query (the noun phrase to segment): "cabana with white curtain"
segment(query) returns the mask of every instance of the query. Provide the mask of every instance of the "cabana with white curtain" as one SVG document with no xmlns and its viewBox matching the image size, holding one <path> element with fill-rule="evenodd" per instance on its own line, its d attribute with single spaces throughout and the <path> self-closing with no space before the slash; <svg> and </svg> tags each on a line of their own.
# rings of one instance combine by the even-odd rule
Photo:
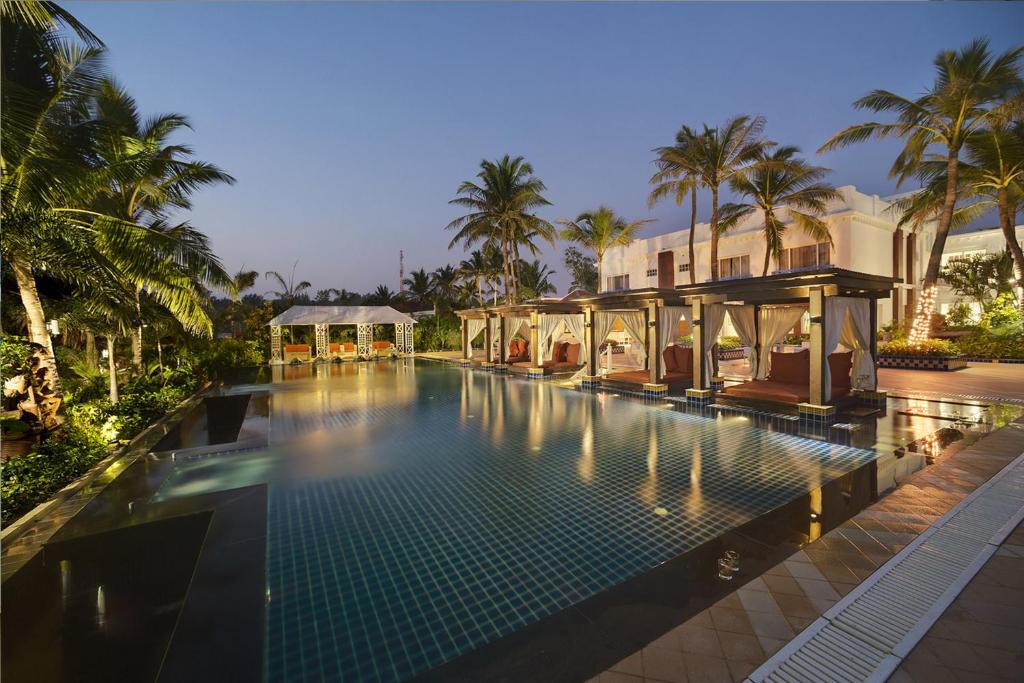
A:
<svg viewBox="0 0 1024 683">
<path fill-rule="evenodd" d="M 271 335 L 271 364 L 280 364 L 296 361 L 329 360 L 333 358 L 369 358 L 394 352 L 398 354 L 414 354 L 413 327 L 416 321 L 411 317 L 388 306 L 333 306 L 295 305 L 276 316 L 269 323 Z M 282 328 L 301 325 L 312 326 L 315 332 L 315 346 L 304 344 L 282 346 Z M 331 344 L 329 340 L 331 325 L 355 325 L 357 344 Z M 393 324 L 395 331 L 395 342 L 393 346 L 388 342 L 373 342 L 373 326 L 377 324 Z"/>
<path fill-rule="evenodd" d="M 721 388 L 722 379 L 714 377 L 712 351 L 727 316 L 749 353 L 752 380 L 724 390 L 725 397 L 798 405 L 801 413 L 826 418 L 834 413 L 834 405 L 851 394 L 874 395 L 877 390 L 876 372 L 877 302 L 890 296 L 894 279 L 835 268 L 806 273 L 781 275 L 680 286 L 691 305 L 692 324 L 702 332 L 694 335 L 694 353 L 705 361 L 694 365 L 695 391 Z M 810 348 L 786 354 L 777 348 L 806 312 L 810 317 Z"/>
<path fill-rule="evenodd" d="M 462 323 L 463 362 L 480 364 L 486 367 L 499 367 L 504 370 L 534 376 L 575 372 L 585 361 L 584 318 L 581 307 L 572 300 L 538 300 L 514 305 L 491 306 L 457 311 Z M 474 355 L 474 347 L 484 349 L 483 359 Z"/>
</svg>

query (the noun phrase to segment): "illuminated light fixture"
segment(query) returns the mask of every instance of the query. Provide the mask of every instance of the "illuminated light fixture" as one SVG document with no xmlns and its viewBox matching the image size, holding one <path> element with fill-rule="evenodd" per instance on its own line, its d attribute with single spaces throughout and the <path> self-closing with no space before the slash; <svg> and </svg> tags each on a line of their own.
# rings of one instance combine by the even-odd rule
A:
<svg viewBox="0 0 1024 683">
<path fill-rule="evenodd" d="M 51 336 L 58 336 L 60 333 L 59 322 L 55 319 L 51 319 L 46 323 L 46 327 L 48 331 Z"/>
<path fill-rule="evenodd" d="M 934 310 L 935 300 L 937 289 L 936 285 L 932 285 L 922 291 L 917 315 L 915 317 L 908 339 L 909 344 L 919 344 L 929 338 L 931 324 L 931 316 Z"/>
<path fill-rule="evenodd" d="M 819 516 L 817 512 L 811 512 L 810 514 L 810 518 L 813 522 L 814 521 L 818 520 Z"/>
</svg>

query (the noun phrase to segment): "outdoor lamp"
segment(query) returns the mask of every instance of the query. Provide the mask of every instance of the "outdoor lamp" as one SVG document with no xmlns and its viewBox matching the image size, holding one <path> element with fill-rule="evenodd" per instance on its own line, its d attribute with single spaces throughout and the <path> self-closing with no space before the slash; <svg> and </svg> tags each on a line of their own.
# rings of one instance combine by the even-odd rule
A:
<svg viewBox="0 0 1024 683">
<path fill-rule="evenodd" d="M 60 332 L 58 320 L 52 319 L 47 322 L 46 326 L 50 335 L 53 336 L 59 336 Z"/>
</svg>

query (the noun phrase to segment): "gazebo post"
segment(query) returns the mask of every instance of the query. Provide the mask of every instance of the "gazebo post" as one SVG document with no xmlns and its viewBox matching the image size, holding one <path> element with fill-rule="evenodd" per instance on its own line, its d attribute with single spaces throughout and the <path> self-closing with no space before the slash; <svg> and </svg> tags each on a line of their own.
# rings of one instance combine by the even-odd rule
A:
<svg viewBox="0 0 1024 683">
<path fill-rule="evenodd" d="M 484 335 L 485 359 L 487 363 L 492 363 L 492 342 L 491 335 L 490 318 L 489 314 L 485 313 L 484 318 Z"/>
<path fill-rule="evenodd" d="M 876 298 L 869 298 L 870 312 L 870 334 L 869 351 L 872 362 L 877 365 L 877 361 L 878 315 L 877 316 L 878 303 Z M 877 378 L 877 371 L 876 371 L 874 384 L 868 388 L 872 391 L 878 391 Z"/>
<path fill-rule="evenodd" d="M 373 337 L 372 327 L 372 323 L 357 323 L 357 355 L 360 357 L 370 357 Z"/>
<path fill-rule="evenodd" d="M 699 296 L 693 299 L 691 308 L 692 314 L 692 345 L 694 389 L 703 390 L 708 388 L 708 380 L 704 360 L 703 317 L 703 301 Z"/>
<path fill-rule="evenodd" d="M 325 323 L 319 323 L 314 325 L 315 331 L 315 359 L 327 359 L 329 356 L 329 324 Z"/>
<path fill-rule="evenodd" d="M 471 354 L 468 336 L 468 319 L 465 317 L 460 317 L 461 329 L 462 351 L 462 358 L 467 361 L 471 359 Z"/>
<path fill-rule="evenodd" d="M 820 288 L 810 289 L 809 307 L 810 323 L 810 373 L 809 404 L 820 406 L 825 404 L 825 364 L 827 360 L 824 351 L 826 318 L 825 313 L 825 300 L 824 291 Z"/>
<path fill-rule="evenodd" d="M 541 356 L 539 347 L 540 343 L 539 336 L 539 313 L 535 310 L 530 312 L 530 357 L 531 367 L 539 369 L 541 365 Z"/>
<path fill-rule="evenodd" d="M 661 375 L 660 370 L 660 365 L 659 340 L 660 336 L 657 323 L 658 319 L 658 304 L 656 301 L 648 304 L 646 308 L 647 330 L 647 347 L 649 378 L 649 383 L 653 385 L 658 384 Z"/>
<path fill-rule="evenodd" d="M 587 306 L 584 310 L 584 322 L 585 334 L 587 338 L 587 375 L 592 379 L 598 376 L 598 369 L 597 365 L 598 355 L 598 347 L 599 343 L 596 338 L 595 319 L 595 312 L 593 306 Z"/>
<path fill-rule="evenodd" d="M 498 328 L 499 346 L 498 363 L 503 366 L 506 364 L 508 339 L 506 337 L 505 319 L 503 314 L 499 313 L 498 316 Z"/>
<path fill-rule="evenodd" d="M 270 331 L 271 352 L 270 357 L 270 364 L 283 364 L 282 347 L 282 329 L 280 325 L 272 325 Z"/>
</svg>

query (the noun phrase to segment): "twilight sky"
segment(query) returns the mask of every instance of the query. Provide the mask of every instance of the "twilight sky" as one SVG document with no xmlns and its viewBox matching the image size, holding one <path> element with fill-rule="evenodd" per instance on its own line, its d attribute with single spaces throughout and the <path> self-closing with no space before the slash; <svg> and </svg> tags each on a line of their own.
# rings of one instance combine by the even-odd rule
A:
<svg viewBox="0 0 1024 683">
<path fill-rule="evenodd" d="M 461 181 L 475 176 L 480 159 L 523 154 L 548 187 L 547 219 L 573 216 L 605 203 L 629 218 L 657 218 L 644 234 L 658 234 L 685 226 L 689 210 L 666 203 L 646 209 L 654 147 L 671 143 L 680 124 L 717 123 L 737 113 L 765 114 L 769 138 L 794 145 L 832 169 L 831 182 L 883 195 L 896 190 L 887 173 L 896 145 L 878 141 L 817 158 L 813 151 L 834 132 L 865 117 L 849 104 L 874 87 L 916 96 L 932 79 L 931 60 L 940 49 L 960 47 L 975 36 L 989 36 L 996 52 L 1021 43 L 1024 5 L 1014 3 L 710 4 L 556 4 L 126 3 L 69 3 L 68 8 L 107 43 L 111 69 L 147 113 L 175 111 L 189 115 L 196 131 L 185 138 L 201 159 L 217 163 L 238 178 L 238 184 L 202 191 L 189 220 L 209 234 L 228 267 L 288 271 L 298 259 L 297 276 L 320 286 L 367 291 L 382 283 L 398 290 L 398 250 L 405 250 L 406 271 L 460 262 L 464 251 L 447 249 L 451 234 L 443 228 L 459 211 L 447 204 Z M 559 244 L 544 251 L 562 293 L 568 284 Z M 698 220 L 708 220 L 710 199 L 705 196 Z M 262 279 L 256 291 L 267 291 L 271 283 Z"/>
</svg>

